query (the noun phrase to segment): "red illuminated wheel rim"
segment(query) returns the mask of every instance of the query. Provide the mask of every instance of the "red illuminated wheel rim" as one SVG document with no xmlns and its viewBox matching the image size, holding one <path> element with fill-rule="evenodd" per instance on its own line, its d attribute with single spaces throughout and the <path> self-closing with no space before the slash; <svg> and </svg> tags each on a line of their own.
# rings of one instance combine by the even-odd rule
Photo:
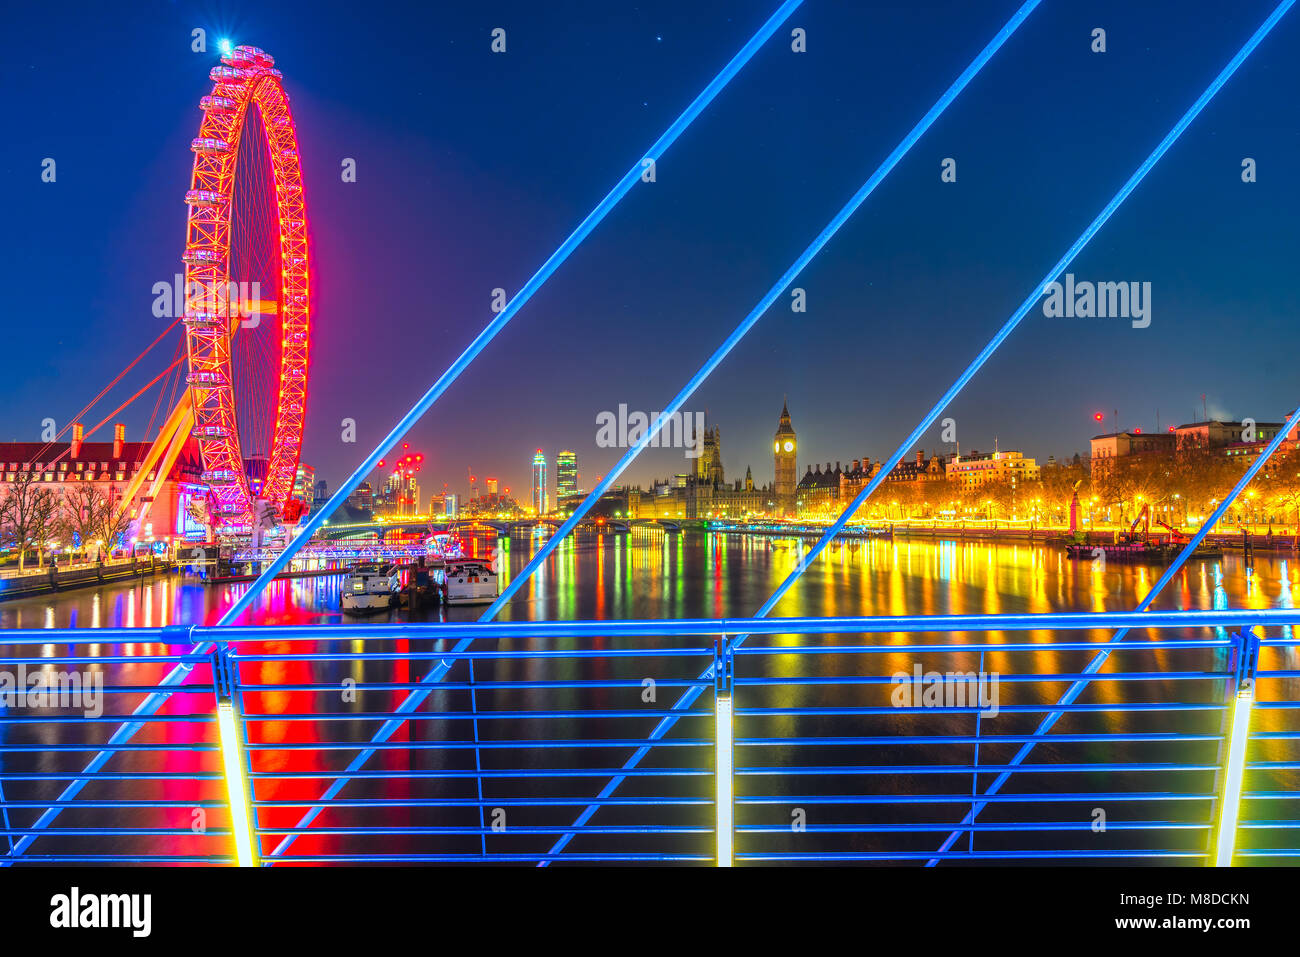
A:
<svg viewBox="0 0 1300 957">
<path fill-rule="evenodd" d="M 281 75 L 270 56 L 257 47 L 238 46 L 211 70 L 213 89 L 201 102 L 203 120 L 191 147 L 195 155 L 191 185 L 185 199 L 189 208 L 185 254 L 185 317 L 188 363 L 187 383 L 194 414 L 193 435 L 200 449 L 212 507 L 222 529 L 248 527 L 255 497 L 282 507 L 293 491 L 303 433 L 308 376 L 310 272 L 308 254 L 308 223 L 296 130 Z M 244 371 L 234 357 L 259 349 L 257 375 Z M 250 262 L 260 269 L 270 288 L 246 280 Z M 262 293 L 254 304 L 246 294 L 251 284 Z M 265 186 L 246 182 L 259 175 Z"/>
</svg>

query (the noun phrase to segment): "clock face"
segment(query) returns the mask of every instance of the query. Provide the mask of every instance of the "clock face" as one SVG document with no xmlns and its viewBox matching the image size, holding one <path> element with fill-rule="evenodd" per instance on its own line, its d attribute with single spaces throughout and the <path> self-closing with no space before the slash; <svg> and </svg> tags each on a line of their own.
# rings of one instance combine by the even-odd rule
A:
<svg viewBox="0 0 1300 957">
<path fill-rule="evenodd" d="M 791 452 L 794 448 L 793 442 L 787 440 L 784 444 L 784 448 L 786 452 Z"/>
<path fill-rule="evenodd" d="M 779 452 L 780 448 L 780 444 L 779 440 L 774 442 L 774 452 Z"/>
</svg>

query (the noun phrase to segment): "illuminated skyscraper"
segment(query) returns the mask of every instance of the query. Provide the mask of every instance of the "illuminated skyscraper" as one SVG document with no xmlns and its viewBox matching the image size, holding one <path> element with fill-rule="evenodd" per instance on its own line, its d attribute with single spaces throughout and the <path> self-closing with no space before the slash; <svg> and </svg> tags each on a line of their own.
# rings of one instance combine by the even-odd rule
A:
<svg viewBox="0 0 1300 957">
<path fill-rule="evenodd" d="M 362 509 L 368 512 L 372 510 L 374 506 L 374 495 L 372 485 L 367 481 L 361 483 L 349 496 L 347 500 L 347 504 L 355 508 Z"/>
<path fill-rule="evenodd" d="M 565 497 L 575 494 L 578 490 L 578 474 L 575 452 L 565 450 L 558 453 L 556 465 L 557 502 L 563 503 Z"/>
<path fill-rule="evenodd" d="M 486 481 L 487 494 L 490 496 L 496 496 L 498 493 L 499 484 L 497 479 L 493 477 L 488 477 Z"/>
<path fill-rule="evenodd" d="M 400 500 L 402 492 L 402 476 L 400 471 L 395 471 L 386 478 L 382 499 L 385 505 L 394 507 L 400 504 Z"/>
<path fill-rule="evenodd" d="M 544 515 L 548 513 L 547 480 L 547 466 L 546 459 L 541 449 L 538 449 L 533 457 L 532 466 L 533 496 L 533 506 L 537 515 Z"/>
<path fill-rule="evenodd" d="M 315 479 L 313 466 L 298 463 L 291 498 L 298 500 L 309 506 L 313 503 Z"/>
</svg>

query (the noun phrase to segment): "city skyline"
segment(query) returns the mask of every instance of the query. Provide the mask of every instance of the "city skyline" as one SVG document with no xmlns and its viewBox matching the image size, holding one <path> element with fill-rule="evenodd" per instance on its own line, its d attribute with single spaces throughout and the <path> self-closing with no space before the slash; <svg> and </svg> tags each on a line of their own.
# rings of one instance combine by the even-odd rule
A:
<svg viewBox="0 0 1300 957">
<path fill-rule="evenodd" d="M 1015 436 L 994 430 L 983 442 L 943 442 L 941 427 L 936 426 L 935 441 L 925 443 L 903 456 L 905 464 L 917 450 L 924 452 L 927 459 L 934 455 L 945 456 L 990 453 L 997 450 L 1021 452 L 1041 465 L 1049 461 L 1064 463 L 1077 456 L 1088 460 L 1095 438 L 1117 434 L 1106 428 L 1114 418 L 1111 412 L 1095 411 L 1087 417 L 1093 427 L 1089 428 L 1082 447 L 1069 450 L 1036 449 L 1016 441 Z M 803 436 L 808 433 L 823 434 L 801 422 L 793 481 L 798 482 L 807 470 L 818 468 L 826 462 L 848 464 L 860 451 L 877 462 L 893 450 L 881 444 L 875 448 L 823 436 L 823 446 L 809 449 Z M 657 450 L 660 454 L 653 459 L 664 466 L 661 471 L 629 470 L 629 474 L 645 475 L 642 479 L 621 478 L 616 487 L 648 487 L 657 481 L 681 474 L 694 474 L 698 458 L 687 457 L 680 449 L 647 449 L 640 458 L 649 460 Z M 548 452 L 546 445 L 535 447 L 527 465 L 521 471 L 522 479 L 499 480 L 507 488 L 532 488 L 532 482 L 526 471 L 538 454 L 547 462 L 548 492 L 552 504 L 557 503 L 560 494 L 557 462 L 559 456 L 568 453 L 576 456 L 584 471 L 587 463 L 601 453 L 595 442 L 581 454 L 557 447 L 555 452 Z M 775 478 L 769 463 L 771 437 L 770 433 L 751 454 L 735 451 L 730 441 L 719 451 L 726 474 L 735 476 L 747 469 L 759 469 L 755 477 L 759 484 L 766 484 Z M 1210 416 L 1209 420 L 1198 415 L 1184 419 L 1154 422 L 1151 427 L 1136 425 L 1118 430 L 1118 434 L 1169 434 L 1175 430 L 1206 423 L 1240 424 L 1240 418 Z M 1267 409 L 1258 421 L 1260 426 L 1274 426 L 1283 421 L 1291 410 L 1270 413 Z M 470 494 L 471 486 L 467 478 L 463 488 L 448 478 L 447 488 L 465 497 Z M 611 466 L 624 449 L 606 450 Z M 754 430 L 754 423 L 748 421 L 740 433 L 747 434 Z M 509 475 L 509 468 L 496 468 L 495 475 Z M 454 465 L 448 475 L 456 475 L 458 466 Z M 442 481 L 429 486 L 441 490 Z M 710 430 L 722 423 L 710 422 Z M 370 480 L 385 473 L 378 470 Z M 1267 438 L 1273 432 L 1265 431 L 1262 437 Z M 796 413 L 790 413 L 792 419 L 800 419 Z M 1215 409 L 1204 406 L 1211 414 Z"/>
</svg>

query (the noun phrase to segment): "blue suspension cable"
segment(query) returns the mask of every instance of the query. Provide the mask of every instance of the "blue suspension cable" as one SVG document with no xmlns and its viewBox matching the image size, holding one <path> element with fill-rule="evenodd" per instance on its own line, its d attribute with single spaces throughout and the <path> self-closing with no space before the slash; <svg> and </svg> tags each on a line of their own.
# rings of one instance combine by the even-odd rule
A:
<svg viewBox="0 0 1300 957">
<path fill-rule="evenodd" d="M 918 425 L 813 547 L 801 557 L 794 570 L 760 608 L 754 617 L 765 617 L 799 577 L 808 565 L 843 528 L 855 512 L 885 479 L 888 474 L 1013 330 L 1043 294 L 1046 288 L 1073 260 L 1144 178 L 1292 5 L 1296 0 L 1284 0 L 1181 118 L 1096 218 Z M 699 698 L 700 689 L 690 689 L 671 707 L 674 712 L 687 709 Z M 661 720 L 650 736 L 651 740 L 659 740 L 676 724 L 678 716 L 668 716 Z M 624 771 L 633 768 L 650 751 L 648 746 L 638 750 L 624 766 Z M 574 823 L 580 828 L 599 808 L 594 804 L 587 807 Z M 600 797 L 608 797 L 625 779 L 616 775 L 602 791 Z M 550 853 L 558 854 L 574 836 L 572 831 L 556 842 Z M 747 636 L 742 634 L 732 640 L 733 649 L 742 644 Z M 700 678 L 711 678 L 714 670 L 710 666 Z M 960 832 L 954 832 L 944 846 L 945 850 Z M 1281 440 L 1275 437 L 1273 448 Z"/>
<path fill-rule="evenodd" d="M 446 390 L 631 189 L 640 181 L 645 160 L 657 161 L 726 86 L 800 4 L 803 0 L 786 0 L 759 30 L 624 176 L 506 305 L 500 314 L 487 325 L 459 357 L 402 418 L 322 507 L 311 514 L 293 539 L 220 619 L 219 624 L 230 624 L 244 612 L 324 522 L 376 466 L 378 462 L 423 416 Z"/>
<path fill-rule="evenodd" d="M 1039 4 L 1042 0 L 1027 0 L 1023 4 L 837 214 L 678 394 L 644 434 L 597 485 L 480 618 L 480 622 L 490 621 L 572 530 L 620 474 L 661 429 L 664 423 L 689 397 L 761 317 L 775 300 L 836 233 L 927 130 Z M 433 692 L 431 686 L 411 692 L 397 709 L 398 713 L 409 714 Z M 451 668 L 452 660 L 442 660 L 420 682 L 425 685 L 433 685 L 443 680 Z M 401 726 L 400 720 L 383 723 L 371 740 L 372 744 L 384 742 Z M 376 751 L 368 750 L 360 753 L 349 765 L 348 772 L 360 769 Z M 346 784 L 347 778 L 340 778 L 326 791 L 325 798 L 333 797 Z M 319 806 L 307 812 L 297 826 L 304 827 L 321 812 Z M 451 651 L 463 652 L 473 640 L 472 636 L 459 640 Z M 280 843 L 273 856 L 285 851 L 295 838 L 291 834 Z M 693 702 L 700 689 L 694 689 L 688 696 Z"/>
<path fill-rule="evenodd" d="M 1289 434 L 1300 425 L 1300 406 L 1286 424 L 1266 447 L 1224 500 L 1209 517 L 1185 546 L 1167 570 L 1162 575 L 1134 611 L 1146 612 L 1163 589 L 1172 579 L 1237 497 L 1248 485 Z M 1052 711 L 1042 721 L 1033 734 L 1034 739 L 1024 744 L 1008 763 L 1013 766 L 1019 766 L 1038 743 L 1056 723 L 1064 712 Z M 1132 628 L 1124 627 L 1106 640 L 1105 646 L 1080 673 L 1087 676 L 1097 674 L 1114 649 L 1110 647 L 1124 640 Z M 961 832 L 972 824 L 987 802 L 981 802 L 973 805 L 957 829 L 952 832 L 940 847 L 939 853 L 947 851 Z M 1056 704 L 1067 707 L 1074 702 L 1091 681 L 1086 677 L 1072 683 Z M 1012 771 L 1003 771 L 985 792 L 985 796 L 996 794 L 1011 776 Z M 935 866 L 937 859 L 931 859 L 926 866 Z"/>
<path fill-rule="evenodd" d="M 1038 5 L 1042 0 L 1028 0 L 1018 10 L 836 215 L 671 401 L 646 432 L 592 490 L 578 507 L 481 617 L 481 621 L 491 620 L 582 519 L 638 455 L 658 435 L 666 421 L 675 414 L 740 341 L 893 169 Z"/>
</svg>

